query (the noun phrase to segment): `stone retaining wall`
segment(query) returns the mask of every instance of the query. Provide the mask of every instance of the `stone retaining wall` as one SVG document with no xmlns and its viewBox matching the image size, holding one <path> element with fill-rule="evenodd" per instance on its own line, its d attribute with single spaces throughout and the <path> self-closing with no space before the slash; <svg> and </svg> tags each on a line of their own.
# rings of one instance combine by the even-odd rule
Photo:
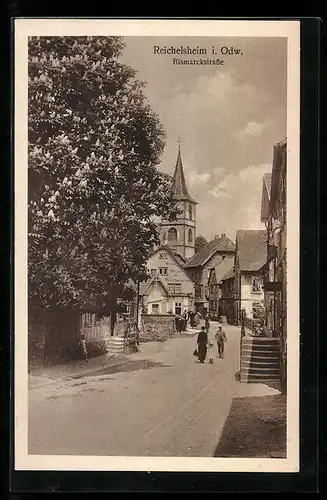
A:
<svg viewBox="0 0 327 500">
<path fill-rule="evenodd" d="M 144 342 L 149 341 L 165 341 L 175 333 L 176 333 L 175 317 L 171 315 L 153 315 L 155 314 L 148 315 L 142 314 L 141 319 L 141 323 L 142 325 L 140 335 L 140 341 Z"/>
</svg>

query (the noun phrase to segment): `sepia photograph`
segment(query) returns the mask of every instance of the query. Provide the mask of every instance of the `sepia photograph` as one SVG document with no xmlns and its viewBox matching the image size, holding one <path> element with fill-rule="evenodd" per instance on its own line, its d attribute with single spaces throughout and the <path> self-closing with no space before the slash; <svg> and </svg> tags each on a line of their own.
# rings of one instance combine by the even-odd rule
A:
<svg viewBox="0 0 327 500">
<path fill-rule="evenodd" d="M 298 258 L 299 232 L 299 24 L 294 21 L 242 21 L 32 20 L 16 20 L 15 69 L 15 326 L 15 460 L 17 469 L 104 470 L 257 471 L 286 472 L 298 470 L 299 297 Z"/>
</svg>

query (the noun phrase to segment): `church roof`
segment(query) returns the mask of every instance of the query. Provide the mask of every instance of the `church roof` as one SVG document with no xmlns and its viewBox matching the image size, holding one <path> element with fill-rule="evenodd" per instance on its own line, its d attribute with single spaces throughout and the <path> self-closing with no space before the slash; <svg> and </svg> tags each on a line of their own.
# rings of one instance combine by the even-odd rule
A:
<svg viewBox="0 0 327 500">
<path fill-rule="evenodd" d="M 175 197 L 179 200 L 188 201 L 195 204 L 197 203 L 190 195 L 187 188 L 186 183 L 182 162 L 180 147 L 179 146 L 177 159 L 174 173 L 173 177 L 174 183 L 174 193 Z"/>
<path fill-rule="evenodd" d="M 224 234 L 219 237 L 212 240 L 198 252 L 185 264 L 184 268 L 196 267 L 200 267 L 205 265 L 216 253 L 217 252 L 235 252 L 235 244 Z"/>
</svg>

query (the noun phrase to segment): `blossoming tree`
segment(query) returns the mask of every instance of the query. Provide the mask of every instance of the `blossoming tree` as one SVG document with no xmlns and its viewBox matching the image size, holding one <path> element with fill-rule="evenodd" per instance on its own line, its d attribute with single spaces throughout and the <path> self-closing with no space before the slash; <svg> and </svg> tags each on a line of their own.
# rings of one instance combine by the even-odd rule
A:
<svg viewBox="0 0 327 500">
<path fill-rule="evenodd" d="M 128 282 L 145 278 L 146 260 L 154 244 L 158 243 L 158 233 L 153 218 L 162 216 L 169 219 L 176 217 L 176 207 L 172 192 L 172 179 L 157 169 L 164 146 L 164 132 L 157 116 L 151 109 L 144 94 L 144 84 L 137 80 L 135 70 L 118 60 L 125 45 L 120 37 L 31 37 L 29 41 L 28 177 L 29 183 L 28 225 L 29 229 L 29 296 L 32 303 L 42 307 L 66 306 L 79 308 L 86 304 L 107 309 L 128 291 Z"/>
</svg>

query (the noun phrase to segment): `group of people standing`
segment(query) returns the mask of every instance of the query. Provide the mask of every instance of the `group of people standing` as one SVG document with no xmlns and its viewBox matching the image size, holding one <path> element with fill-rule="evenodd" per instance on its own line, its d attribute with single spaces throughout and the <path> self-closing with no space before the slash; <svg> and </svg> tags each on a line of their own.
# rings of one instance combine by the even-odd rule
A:
<svg viewBox="0 0 327 500">
<path fill-rule="evenodd" d="M 176 323 L 176 329 L 178 333 L 186 331 L 189 321 L 191 328 L 197 328 L 200 324 L 201 320 L 204 320 L 205 324 L 205 329 L 208 330 L 209 328 L 209 322 L 210 322 L 208 313 L 202 314 L 197 311 L 185 310 L 183 315 L 176 315 L 175 321 Z"/>
</svg>

